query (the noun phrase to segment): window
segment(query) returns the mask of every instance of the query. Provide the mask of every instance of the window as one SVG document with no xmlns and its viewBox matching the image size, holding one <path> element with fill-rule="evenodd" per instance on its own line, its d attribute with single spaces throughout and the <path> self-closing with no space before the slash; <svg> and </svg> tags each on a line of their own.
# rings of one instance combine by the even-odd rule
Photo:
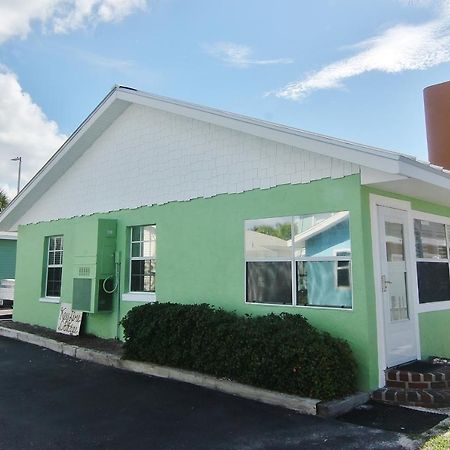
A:
<svg viewBox="0 0 450 450">
<path fill-rule="evenodd" d="M 63 236 L 52 236 L 48 238 L 48 255 L 47 259 L 46 282 L 46 286 L 45 297 L 60 297 L 61 293 L 62 270 L 63 258 Z"/>
<path fill-rule="evenodd" d="M 147 225 L 145 226 L 135 226 L 131 228 L 130 251 L 130 279 L 129 292 L 155 292 L 156 251 L 156 225 Z"/>
<path fill-rule="evenodd" d="M 292 217 L 280 218 L 247 221 L 245 237 L 246 243 L 247 298 L 248 302 L 276 304 L 292 304 Z"/>
<path fill-rule="evenodd" d="M 341 259 L 336 261 L 336 287 L 340 288 L 349 289 L 351 288 L 351 264 L 350 260 L 351 252 L 347 250 L 342 251 L 336 251 L 335 253 L 337 257 L 347 258 L 345 259 Z"/>
<path fill-rule="evenodd" d="M 450 279 L 448 249 L 448 237 L 450 234 L 450 227 L 440 223 L 424 220 L 414 219 L 414 228 L 415 238 L 419 299 L 419 303 L 430 303 L 450 300 Z"/>
<path fill-rule="evenodd" d="M 260 303 L 305 306 L 320 306 L 344 308 L 352 308 L 351 271 L 351 251 L 349 227 L 349 212 L 343 212 L 253 220 L 246 220 L 245 225 L 246 289 L 246 301 L 252 303 Z"/>
</svg>

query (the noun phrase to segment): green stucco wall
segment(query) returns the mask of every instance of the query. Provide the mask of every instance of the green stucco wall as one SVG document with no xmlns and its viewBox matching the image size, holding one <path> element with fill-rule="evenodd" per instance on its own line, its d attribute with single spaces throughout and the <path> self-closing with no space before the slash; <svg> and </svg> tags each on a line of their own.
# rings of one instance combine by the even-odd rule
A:
<svg viewBox="0 0 450 450">
<path fill-rule="evenodd" d="M 61 301 L 70 303 L 72 295 L 73 258 L 80 246 L 94 246 L 89 230 L 93 222 L 102 217 L 118 220 L 117 248 L 121 253 L 121 280 L 125 280 L 128 268 L 127 257 L 127 227 L 144 224 L 157 224 L 157 272 L 156 291 L 158 300 L 184 303 L 205 302 L 241 313 L 259 314 L 288 312 L 304 314 L 314 326 L 347 340 L 352 347 L 359 366 L 359 389 L 375 388 L 378 382 L 376 336 L 371 265 L 370 241 L 363 238 L 364 218 L 359 176 L 352 176 L 340 179 L 316 181 L 302 185 L 287 185 L 269 189 L 168 204 L 24 226 L 19 228 L 18 261 L 16 279 L 16 300 L 14 310 L 14 320 L 55 328 L 60 305 L 40 302 L 43 291 L 44 264 L 46 252 L 44 246 L 45 236 L 64 234 L 64 259 Z M 244 219 L 261 218 L 339 211 L 350 210 L 350 227 L 352 246 L 353 310 L 308 308 L 245 304 Z M 87 316 L 85 331 L 104 337 L 116 337 L 117 297 L 113 312 Z M 139 303 L 120 301 L 120 316 Z"/>
<path fill-rule="evenodd" d="M 39 298 L 43 296 L 46 258 L 45 236 L 64 234 L 64 262 L 61 301 L 71 303 L 74 271 L 74 255 L 87 254 L 96 244 L 96 235 L 93 231 L 99 218 L 117 219 L 117 248 L 121 255 L 121 292 L 126 292 L 128 269 L 128 227 L 136 225 L 157 224 L 157 269 L 156 294 L 158 300 L 184 303 L 205 302 L 244 314 L 259 314 L 287 312 L 303 314 L 315 326 L 350 342 L 358 363 L 359 388 L 365 390 L 377 388 L 379 374 L 378 365 L 376 319 L 369 198 L 371 193 L 410 201 L 414 210 L 450 217 L 450 209 L 415 199 L 361 187 L 359 176 L 355 175 L 337 180 L 322 180 L 303 185 L 287 185 L 265 190 L 256 190 L 240 194 L 220 195 L 212 198 L 172 203 L 19 227 L 19 235 L 14 320 L 55 328 L 60 305 L 40 302 Z M 353 310 L 245 304 L 244 220 L 251 219 L 339 211 L 350 210 L 350 228 L 352 248 Z M 421 348 L 423 357 L 434 355 L 449 357 L 450 341 L 450 311 L 419 313 Z M 119 303 L 116 295 L 113 312 L 85 315 L 84 331 L 104 337 L 115 337 L 117 333 L 117 318 L 141 303 L 121 301 L 119 315 L 117 310 Z"/>
<path fill-rule="evenodd" d="M 426 358 L 433 356 L 437 356 L 446 358 L 450 358 L 450 310 L 443 311 L 428 312 L 419 314 L 419 320 L 421 344 L 421 349 L 422 357 Z"/>
<path fill-rule="evenodd" d="M 6 279 L 10 278 L 14 279 L 15 275 L 16 257 L 16 241 L 7 239 L 0 239 L 0 279 Z"/>
<path fill-rule="evenodd" d="M 423 312 L 418 313 L 419 322 L 421 357 L 425 359 L 431 356 L 438 356 L 450 358 L 450 310 L 443 311 Z M 410 202 L 412 210 L 446 217 L 450 217 L 450 208 L 410 197 L 390 193 L 383 191 L 362 187 L 362 199 L 363 225 L 365 233 L 368 237 L 365 241 L 366 246 L 365 253 L 368 256 L 372 253 L 371 246 L 370 205 L 370 194 L 374 194 Z M 368 293 L 368 302 L 375 305 L 375 296 L 373 286 L 373 274 L 372 281 L 368 279 L 368 286 L 372 285 Z M 366 259 L 368 270 L 373 273 L 372 257 Z"/>
</svg>

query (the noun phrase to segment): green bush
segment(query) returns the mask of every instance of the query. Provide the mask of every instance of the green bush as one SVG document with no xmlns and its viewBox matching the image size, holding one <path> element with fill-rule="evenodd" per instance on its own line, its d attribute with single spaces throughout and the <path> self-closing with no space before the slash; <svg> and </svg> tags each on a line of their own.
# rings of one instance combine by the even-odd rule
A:
<svg viewBox="0 0 450 450">
<path fill-rule="evenodd" d="M 356 366 L 349 346 L 346 342 L 319 331 L 310 325 L 305 318 L 297 314 L 272 314 L 256 317 L 244 316 L 214 308 L 207 304 L 185 305 L 170 303 L 154 303 L 133 308 L 122 321 L 125 336 L 124 357 L 132 359 L 191 370 L 264 388 L 297 395 L 322 399 L 339 398 L 355 391 L 356 379 Z"/>
</svg>

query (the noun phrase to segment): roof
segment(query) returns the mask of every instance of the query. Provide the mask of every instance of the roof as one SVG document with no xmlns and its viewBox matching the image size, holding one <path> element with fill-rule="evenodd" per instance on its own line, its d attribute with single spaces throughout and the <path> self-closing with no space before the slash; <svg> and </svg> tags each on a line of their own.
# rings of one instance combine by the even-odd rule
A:
<svg viewBox="0 0 450 450">
<path fill-rule="evenodd" d="M 412 156 L 355 143 L 237 114 L 147 93 L 123 86 L 115 86 L 85 120 L 41 169 L 12 201 L 0 215 L 0 230 L 9 230 L 27 210 L 83 153 L 130 105 L 135 104 L 145 106 L 228 128 L 255 136 L 345 161 L 361 166 L 361 184 L 367 185 L 406 195 L 410 195 L 450 206 L 450 171 L 418 160 Z"/>
</svg>

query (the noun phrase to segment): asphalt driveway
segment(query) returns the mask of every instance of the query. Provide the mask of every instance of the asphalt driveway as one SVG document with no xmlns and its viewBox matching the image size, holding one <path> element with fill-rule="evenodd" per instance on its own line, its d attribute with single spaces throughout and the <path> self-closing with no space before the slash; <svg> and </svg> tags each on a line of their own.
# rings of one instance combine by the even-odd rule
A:
<svg viewBox="0 0 450 450">
<path fill-rule="evenodd" d="M 59 449 L 231 449 L 235 450 L 266 449 L 402 449 L 397 434 L 299 414 L 280 408 L 266 405 L 178 382 L 134 374 L 78 360 L 32 345 L 0 337 L 0 449 Z"/>
</svg>

